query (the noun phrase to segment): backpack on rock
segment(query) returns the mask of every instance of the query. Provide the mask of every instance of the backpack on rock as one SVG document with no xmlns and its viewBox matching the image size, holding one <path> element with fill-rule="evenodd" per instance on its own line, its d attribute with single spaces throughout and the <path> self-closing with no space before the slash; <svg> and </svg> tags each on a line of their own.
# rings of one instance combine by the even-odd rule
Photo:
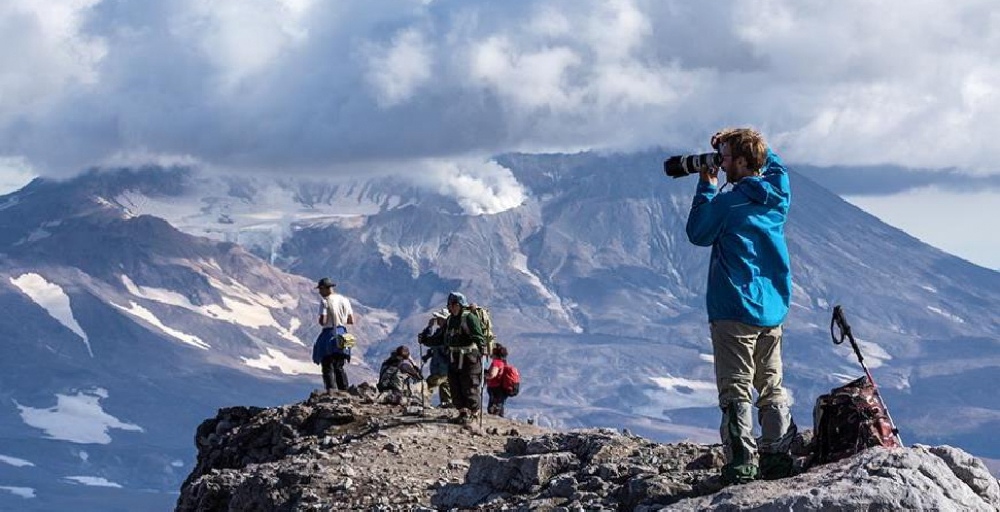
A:
<svg viewBox="0 0 1000 512">
<path fill-rule="evenodd" d="M 903 446 L 901 438 L 862 355 L 842 307 L 838 304 L 834 309 L 830 329 L 834 344 L 839 345 L 848 340 L 866 375 L 818 397 L 814 409 L 814 422 L 813 463 L 820 464 L 836 461 L 848 457 L 868 448 L 878 446 L 893 448 Z M 839 340 L 834 329 L 839 329 Z"/>
<path fill-rule="evenodd" d="M 876 396 L 876 388 L 866 376 L 832 390 L 829 394 L 822 395 L 817 399 L 814 409 L 814 463 L 821 464 L 837 461 L 855 454 L 867 448 L 878 446 L 889 447 L 900 447 L 893 425 L 883 404 Z"/>
</svg>

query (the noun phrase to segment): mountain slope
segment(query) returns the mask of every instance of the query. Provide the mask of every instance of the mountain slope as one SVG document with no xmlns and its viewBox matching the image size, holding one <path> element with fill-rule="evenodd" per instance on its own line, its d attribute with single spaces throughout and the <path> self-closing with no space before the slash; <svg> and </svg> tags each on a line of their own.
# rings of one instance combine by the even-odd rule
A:
<svg viewBox="0 0 1000 512">
<path fill-rule="evenodd" d="M 296 399 L 321 384 L 317 368 L 310 360 L 316 313 L 314 281 L 279 271 L 239 246 L 186 235 L 157 217 L 132 215 L 106 200 L 119 189 L 174 190 L 158 181 L 183 175 L 151 173 L 92 174 L 67 183 L 38 182 L 0 200 L 0 332 L 4 341 L 0 366 L 0 485 L 17 491 L 0 492 L 0 510 L 50 510 L 72 506 L 93 510 L 165 509 L 173 502 L 175 490 L 193 462 L 187 430 L 218 407 L 235 402 L 274 405 Z M 382 337 L 391 327 L 392 316 L 357 305 L 367 322 L 359 332 L 362 341 Z M 371 376 L 369 367 L 359 363 L 348 370 L 356 380 Z"/>
<path fill-rule="evenodd" d="M 6 340 L 2 364 L 0 487 L 35 488 L 36 499 L 0 491 L 0 498 L 20 505 L 95 495 L 109 504 L 107 493 L 173 489 L 191 463 L 188 429 L 223 404 L 271 405 L 290 401 L 320 382 L 308 358 L 315 315 L 313 283 L 329 274 L 356 303 L 362 347 L 350 370 L 357 381 L 395 345 L 409 344 L 449 291 L 457 289 L 491 308 L 497 332 L 523 374 L 522 394 L 510 402 L 511 415 L 555 427 L 618 426 L 663 441 L 716 439 L 718 414 L 703 300 L 709 250 L 689 245 L 683 229 L 695 185 L 694 178 L 671 180 L 662 175 L 657 154 L 508 155 L 498 159 L 525 189 L 524 203 L 492 215 L 469 215 L 455 199 L 415 185 L 413 179 L 378 178 L 282 179 L 206 175 L 182 169 L 93 172 L 62 183 L 39 181 L 0 199 L 0 328 Z M 984 458 L 1000 458 L 992 435 L 1000 425 L 1000 407 L 991 398 L 1000 381 L 1000 275 L 939 251 L 873 218 L 793 171 L 793 206 L 787 230 L 795 277 L 794 304 L 786 325 L 785 360 L 798 423 L 808 426 L 815 396 L 862 372 L 849 348 L 829 343 L 829 313 L 835 303 L 844 305 L 872 370 L 907 443 L 954 444 Z M 77 423 L 99 426 L 86 443 L 38 426 L 76 407 L 88 412 Z"/>
</svg>

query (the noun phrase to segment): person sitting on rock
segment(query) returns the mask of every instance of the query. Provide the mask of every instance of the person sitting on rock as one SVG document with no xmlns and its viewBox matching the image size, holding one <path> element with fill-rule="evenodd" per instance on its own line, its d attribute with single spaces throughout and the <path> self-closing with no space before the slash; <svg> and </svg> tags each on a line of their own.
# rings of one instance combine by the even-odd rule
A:
<svg viewBox="0 0 1000 512">
<path fill-rule="evenodd" d="M 507 365 L 506 361 L 508 354 L 507 348 L 497 342 L 494 347 L 491 356 L 492 360 L 486 378 L 486 386 L 489 398 L 487 412 L 492 415 L 504 417 L 504 406 L 508 396 L 503 386 L 503 374 Z"/>
<path fill-rule="evenodd" d="M 397 405 L 403 402 L 403 398 L 412 395 L 409 382 L 418 382 L 424 380 L 416 363 L 411 359 L 409 350 L 404 344 L 395 349 L 391 355 L 381 363 L 377 387 L 378 391 L 386 394 L 384 400 L 388 403 Z"/>
</svg>

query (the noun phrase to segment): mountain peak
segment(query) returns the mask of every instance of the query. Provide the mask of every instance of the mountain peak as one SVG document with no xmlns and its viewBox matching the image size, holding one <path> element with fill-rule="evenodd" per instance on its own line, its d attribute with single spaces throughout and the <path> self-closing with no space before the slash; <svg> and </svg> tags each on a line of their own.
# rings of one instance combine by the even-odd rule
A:
<svg viewBox="0 0 1000 512">
<path fill-rule="evenodd" d="M 425 408 L 416 404 L 393 406 L 376 404 L 374 389 L 364 383 L 348 392 L 316 393 L 301 403 L 269 409 L 241 407 L 226 408 L 197 428 L 198 464 L 181 489 L 177 511 L 238 510 L 438 510 L 442 509 L 525 510 L 552 509 L 581 510 L 710 510 L 760 508 L 811 510 L 884 508 L 889 509 L 996 510 L 1000 503 L 1000 485 L 981 462 L 957 448 L 919 446 L 897 449 L 870 449 L 843 461 L 810 468 L 794 477 L 723 488 L 717 481 L 722 459 L 721 446 L 689 443 L 661 444 L 628 433 L 605 429 L 554 432 L 520 422 L 489 416 L 479 425 L 461 426 L 448 423 L 452 411 Z M 808 453 L 808 445 L 800 445 L 798 454 Z"/>
</svg>

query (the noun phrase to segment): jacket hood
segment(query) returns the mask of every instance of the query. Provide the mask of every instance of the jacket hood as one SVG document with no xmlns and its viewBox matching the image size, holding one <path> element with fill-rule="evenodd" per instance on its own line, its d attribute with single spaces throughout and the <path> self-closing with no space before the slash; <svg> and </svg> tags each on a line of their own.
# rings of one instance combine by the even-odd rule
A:
<svg viewBox="0 0 1000 512">
<path fill-rule="evenodd" d="M 738 191 L 754 202 L 774 208 L 776 208 L 787 202 L 787 198 L 776 192 L 772 184 L 768 182 L 761 176 L 749 176 L 740 180 L 738 184 L 733 189 Z"/>
</svg>

